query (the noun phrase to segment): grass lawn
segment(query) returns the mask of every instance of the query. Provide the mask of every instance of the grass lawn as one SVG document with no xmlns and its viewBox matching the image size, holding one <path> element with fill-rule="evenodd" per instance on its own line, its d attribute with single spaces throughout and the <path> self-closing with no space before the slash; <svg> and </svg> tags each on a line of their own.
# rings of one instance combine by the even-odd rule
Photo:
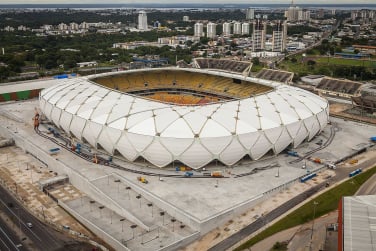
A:
<svg viewBox="0 0 376 251">
<path fill-rule="evenodd" d="M 360 174 L 345 182 L 337 186 L 336 186 L 314 199 L 315 202 L 317 202 L 315 218 L 319 217 L 337 209 L 338 207 L 338 203 L 343 196 L 351 196 L 355 194 L 355 193 L 365 181 L 367 181 L 372 175 L 376 173 L 376 166 Z M 295 226 L 311 221 L 313 218 L 313 201 L 309 201 L 302 206 L 260 233 L 234 250 L 242 250 L 250 247 L 260 241 L 276 233 Z"/>
<path fill-rule="evenodd" d="M 329 64 L 334 65 L 356 66 L 372 67 L 376 67 L 376 61 L 364 60 L 349 59 L 339 58 L 329 57 Z M 315 61 L 320 64 L 328 64 L 328 57 L 317 57 L 319 58 L 314 58 L 314 62 Z"/>
</svg>

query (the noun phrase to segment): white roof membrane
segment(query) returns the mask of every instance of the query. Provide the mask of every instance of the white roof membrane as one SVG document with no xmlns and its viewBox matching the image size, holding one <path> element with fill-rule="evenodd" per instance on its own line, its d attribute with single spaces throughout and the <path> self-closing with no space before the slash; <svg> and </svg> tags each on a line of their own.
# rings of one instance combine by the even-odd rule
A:
<svg viewBox="0 0 376 251">
<path fill-rule="evenodd" d="M 272 81 L 241 76 L 229 73 L 191 69 L 175 69 L 168 69 L 168 74 L 163 73 L 164 69 L 135 70 L 57 81 L 57 85 L 43 90 L 40 95 L 40 104 L 42 112 L 56 125 L 80 139 L 84 138 L 95 147 L 100 146 L 112 155 L 115 150 L 128 160 L 133 161 L 140 155 L 158 167 L 166 166 L 176 159 L 193 168 L 199 168 L 216 159 L 231 166 L 248 154 L 254 159 L 259 159 L 272 148 L 276 154 L 282 151 L 293 142 L 294 148 L 306 139 L 311 139 L 325 127 L 328 121 L 328 102 L 320 97 L 304 90 Z M 172 71 L 186 71 L 188 77 L 197 74 L 215 75 L 224 78 L 235 78 L 267 86 L 274 89 L 254 96 L 208 104 L 185 105 L 164 103 L 104 87 L 91 81 L 91 79 L 116 75 L 118 80 L 126 81 L 128 73 L 138 73 L 141 79 L 144 71 L 157 73 L 158 77 L 176 75 Z M 132 74 L 132 78 L 123 85 L 128 88 L 136 76 Z M 192 85 L 192 89 L 197 88 L 197 83 Z M 203 86 L 202 91 L 210 92 L 210 87 L 206 91 Z M 210 75 L 201 80 L 211 79 Z"/>
</svg>

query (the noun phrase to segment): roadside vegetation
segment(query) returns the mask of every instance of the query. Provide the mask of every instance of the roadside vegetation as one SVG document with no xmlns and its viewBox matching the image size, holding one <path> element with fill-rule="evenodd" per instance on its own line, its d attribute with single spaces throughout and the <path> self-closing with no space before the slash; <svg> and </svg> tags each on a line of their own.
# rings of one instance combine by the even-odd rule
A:
<svg viewBox="0 0 376 251">
<path fill-rule="evenodd" d="M 252 246 L 258 242 L 281 231 L 303 224 L 312 220 L 313 218 L 314 202 L 316 203 L 315 218 L 318 218 L 338 208 L 338 204 L 342 197 L 354 195 L 364 182 L 365 182 L 376 173 L 376 166 L 334 187 L 312 200 L 308 202 L 271 226 L 249 240 L 234 250 L 238 251 L 243 250 Z"/>
</svg>

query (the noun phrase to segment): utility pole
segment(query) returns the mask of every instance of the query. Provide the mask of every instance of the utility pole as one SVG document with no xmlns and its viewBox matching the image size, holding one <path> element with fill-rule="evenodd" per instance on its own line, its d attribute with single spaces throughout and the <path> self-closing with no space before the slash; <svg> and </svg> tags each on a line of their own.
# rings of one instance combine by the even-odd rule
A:
<svg viewBox="0 0 376 251">
<path fill-rule="evenodd" d="M 315 215 L 316 207 L 319 203 L 315 201 L 313 203 L 314 207 L 313 214 L 312 227 L 311 231 L 310 246 L 310 251 L 312 251 L 312 241 L 314 229 L 314 223 Z"/>
</svg>

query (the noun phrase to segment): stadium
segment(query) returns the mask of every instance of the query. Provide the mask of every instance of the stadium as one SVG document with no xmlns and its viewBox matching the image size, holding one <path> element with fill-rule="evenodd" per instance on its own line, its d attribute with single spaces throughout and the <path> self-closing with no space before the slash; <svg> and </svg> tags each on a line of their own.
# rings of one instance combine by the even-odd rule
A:
<svg viewBox="0 0 376 251">
<path fill-rule="evenodd" d="M 227 166 L 232 166 L 244 158 L 257 160 L 266 155 L 275 155 L 290 147 L 296 147 L 306 140 L 310 140 L 324 129 L 329 119 L 329 106 L 326 100 L 310 92 L 275 81 L 249 77 L 239 74 L 216 70 L 185 68 L 149 69 L 131 70 L 124 72 L 108 73 L 63 80 L 56 85 L 41 91 L 39 99 L 42 113 L 57 126 L 70 135 L 114 156 L 119 156 L 131 161 L 143 158 L 156 167 L 164 167 L 172 164 L 182 164 L 195 169 L 201 168 L 214 161 L 218 161 Z"/>
</svg>

